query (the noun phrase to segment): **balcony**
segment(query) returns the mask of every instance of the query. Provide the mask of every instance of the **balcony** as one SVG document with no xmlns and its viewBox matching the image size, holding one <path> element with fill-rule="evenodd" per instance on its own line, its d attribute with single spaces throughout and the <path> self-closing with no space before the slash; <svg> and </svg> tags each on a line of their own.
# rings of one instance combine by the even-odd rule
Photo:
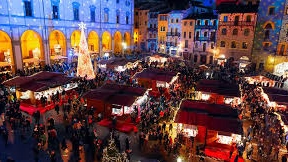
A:
<svg viewBox="0 0 288 162">
<path fill-rule="evenodd" d="M 167 31 L 166 36 L 176 36 L 180 37 L 182 35 L 178 32 L 168 32 Z"/>
<path fill-rule="evenodd" d="M 146 29 L 150 32 L 157 32 L 158 30 L 158 28 L 148 28 Z"/>
<path fill-rule="evenodd" d="M 209 25 L 195 25 L 195 29 L 215 29 L 216 31 L 217 27 L 218 26 Z"/>
<path fill-rule="evenodd" d="M 173 42 L 166 42 L 166 46 L 175 46 L 175 43 Z"/>
<path fill-rule="evenodd" d="M 219 21 L 218 25 L 221 26 L 254 26 L 255 24 L 255 22 L 253 21 L 249 22 L 245 21 L 237 21 L 239 22 L 235 21 L 229 21 L 225 22 L 223 21 Z"/>
<path fill-rule="evenodd" d="M 196 37 L 195 40 L 198 41 L 215 41 L 215 37 Z"/>
</svg>

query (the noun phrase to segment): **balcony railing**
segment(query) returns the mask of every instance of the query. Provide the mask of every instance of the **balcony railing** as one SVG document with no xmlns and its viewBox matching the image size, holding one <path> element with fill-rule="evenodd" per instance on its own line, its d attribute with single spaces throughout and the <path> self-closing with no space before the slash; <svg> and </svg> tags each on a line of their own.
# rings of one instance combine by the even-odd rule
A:
<svg viewBox="0 0 288 162">
<path fill-rule="evenodd" d="M 182 35 L 178 32 L 168 32 L 167 31 L 166 36 L 176 36 L 180 37 Z"/>
<path fill-rule="evenodd" d="M 198 41 L 215 41 L 215 37 L 196 37 L 195 40 Z"/>
<path fill-rule="evenodd" d="M 158 28 L 148 28 L 148 31 L 154 32 L 158 31 Z"/>
<path fill-rule="evenodd" d="M 195 29 L 217 29 L 217 26 L 209 25 L 195 25 Z"/>
<path fill-rule="evenodd" d="M 253 21 L 249 22 L 245 21 L 231 21 L 223 22 L 225 21 L 221 21 L 217 24 L 220 26 L 254 26 L 255 24 L 255 22 Z"/>
</svg>

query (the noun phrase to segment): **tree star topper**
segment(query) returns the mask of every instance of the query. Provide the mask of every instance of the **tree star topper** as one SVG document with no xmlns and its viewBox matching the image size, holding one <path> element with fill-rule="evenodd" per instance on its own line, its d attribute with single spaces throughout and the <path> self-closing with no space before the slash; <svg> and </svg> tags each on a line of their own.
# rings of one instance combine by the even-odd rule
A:
<svg viewBox="0 0 288 162">
<path fill-rule="evenodd" d="M 86 29 L 86 24 L 82 22 L 79 24 L 77 25 L 79 25 L 79 29 L 83 30 Z"/>
</svg>

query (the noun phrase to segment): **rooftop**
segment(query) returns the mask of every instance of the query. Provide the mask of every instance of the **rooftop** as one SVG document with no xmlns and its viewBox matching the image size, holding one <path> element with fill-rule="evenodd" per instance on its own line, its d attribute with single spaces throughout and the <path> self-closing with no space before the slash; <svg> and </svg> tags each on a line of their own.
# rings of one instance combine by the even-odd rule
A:
<svg viewBox="0 0 288 162">
<path fill-rule="evenodd" d="M 217 5 L 217 9 L 218 13 L 257 13 L 259 4 L 251 5 L 244 5 L 238 4 L 240 5 L 234 4 L 222 4 L 218 6 Z"/>
</svg>

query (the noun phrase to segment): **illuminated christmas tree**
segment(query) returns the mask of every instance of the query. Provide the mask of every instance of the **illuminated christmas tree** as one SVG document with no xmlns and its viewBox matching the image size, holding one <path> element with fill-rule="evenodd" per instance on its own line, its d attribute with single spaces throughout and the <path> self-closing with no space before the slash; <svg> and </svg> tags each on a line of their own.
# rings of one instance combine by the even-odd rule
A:
<svg viewBox="0 0 288 162">
<path fill-rule="evenodd" d="M 107 147 L 103 149 L 103 157 L 102 161 L 105 162 L 129 162 L 129 161 L 125 152 L 121 153 L 119 153 L 118 148 L 117 150 L 116 145 L 114 139 L 112 137 L 112 133 Z"/>
<path fill-rule="evenodd" d="M 95 77 L 95 72 L 94 72 L 90 56 L 88 48 L 87 41 L 85 36 L 84 29 L 86 29 L 86 23 L 85 25 L 82 21 L 79 25 L 80 30 L 81 28 L 81 33 L 79 47 L 78 61 L 77 72 L 77 76 L 84 77 L 88 80 L 94 79 Z"/>
</svg>

